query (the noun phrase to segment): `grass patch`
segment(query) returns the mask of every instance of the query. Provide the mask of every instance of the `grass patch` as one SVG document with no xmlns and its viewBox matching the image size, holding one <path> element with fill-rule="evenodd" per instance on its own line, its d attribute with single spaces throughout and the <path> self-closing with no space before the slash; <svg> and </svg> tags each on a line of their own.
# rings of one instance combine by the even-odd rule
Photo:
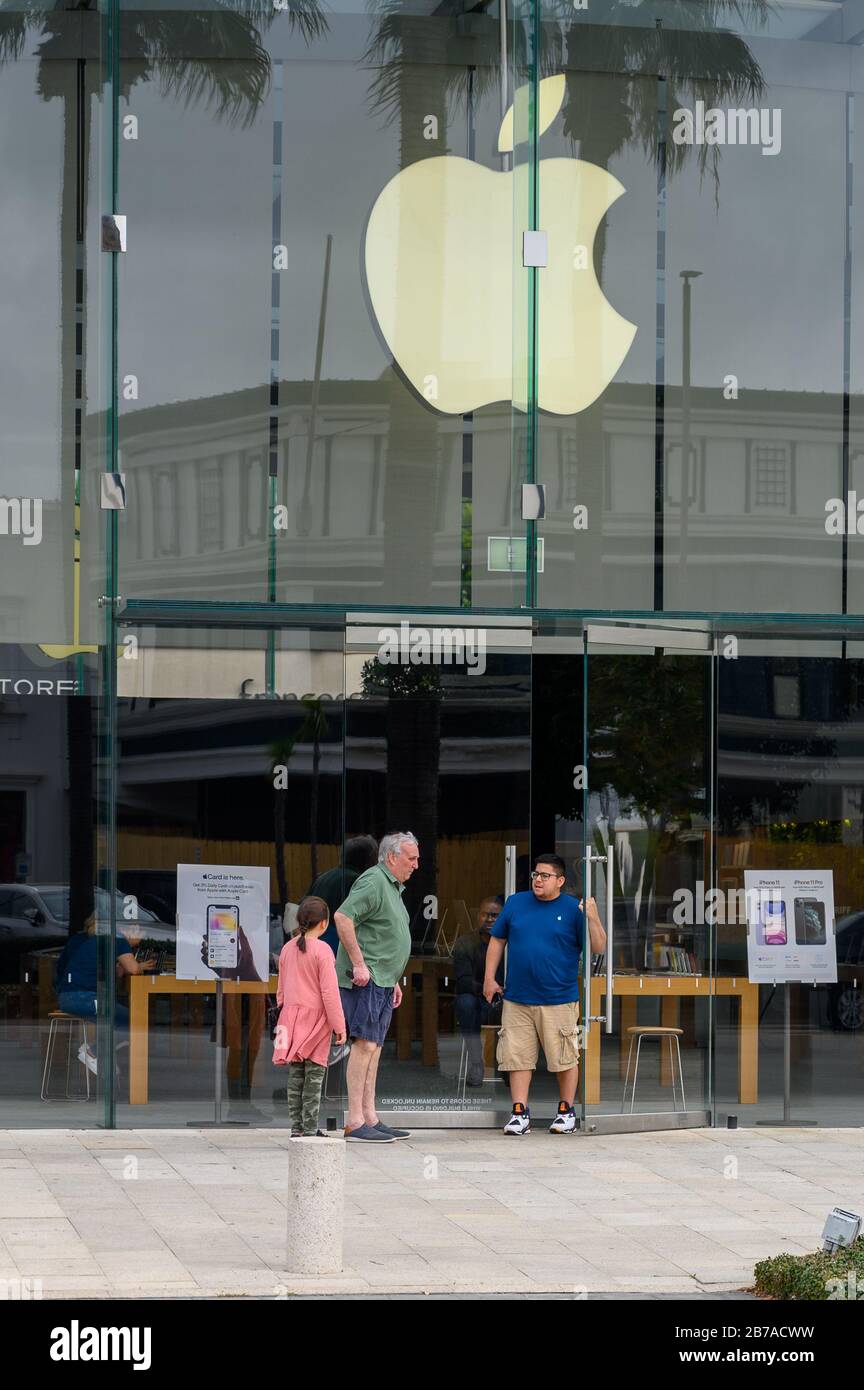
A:
<svg viewBox="0 0 864 1390">
<path fill-rule="evenodd" d="M 800 1256 L 780 1255 L 758 1262 L 755 1268 L 755 1289 L 759 1294 L 779 1299 L 817 1301 L 833 1299 L 864 1299 L 864 1237 L 859 1237 L 854 1243 L 831 1254 L 822 1251 Z"/>
</svg>

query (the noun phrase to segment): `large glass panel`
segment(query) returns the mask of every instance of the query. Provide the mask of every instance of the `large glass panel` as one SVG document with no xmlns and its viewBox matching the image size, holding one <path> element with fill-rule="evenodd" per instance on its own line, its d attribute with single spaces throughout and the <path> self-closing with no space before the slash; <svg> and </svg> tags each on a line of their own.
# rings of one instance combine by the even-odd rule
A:
<svg viewBox="0 0 864 1390">
<path fill-rule="evenodd" d="M 411 4 L 325 7 L 312 0 L 284 7 L 202 10 L 194 27 L 182 3 L 161 2 L 143 14 L 132 3 L 121 6 L 120 206 L 128 219 L 129 252 L 119 265 L 120 453 L 130 495 L 121 530 L 122 592 L 128 597 L 376 603 L 471 604 L 475 583 L 485 602 L 521 602 L 526 571 L 514 572 L 510 418 L 512 364 L 513 188 L 499 132 L 512 85 L 503 79 L 501 15 L 448 10 L 421 13 Z"/>
<path fill-rule="evenodd" d="M 704 107 L 719 109 L 730 130 L 726 144 L 710 147 L 705 169 L 689 146 L 669 182 L 666 281 L 666 379 L 664 441 L 665 606 L 669 610 L 840 612 L 842 600 L 841 540 L 826 529 L 826 502 L 840 493 L 842 478 L 844 350 L 844 265 L 847 185 L 846 145 L 848 61 L 832 65 L 830 46 L 737 40 L 753 68 L 752 91 L 736 101 L 731 81 L 709 85 Z M 727 109 L 756 112 L 745 140 L 733 146 Z M 683 95 L 678 107 L 690 111 Z"/>
<path fill-rule="evenodd" d="M 85 420 L 90 393 L 94 407 L 99 402 L 99 380 L 87 381 L 84 351 L 96 353 L 101 324 L 87 320 L 97 301 L 98 282 L 93 284 L 93 248 L 98 245 L 99 192 L 94 151 L 98 145 L 99 16 L 92 12 L 12 2 L 0 12 L 0 176 L 5 193 L 0 208 L 0 239 L 4 248 L 0 276 L 4 331 L 0 348 L 0 417 L 3 423 L 3 448 L 0 454 L 0 641 L 74 645 L 79 639 L 82 622 L 73 557 L 77 558 L 76 496 L 87 435 Z"/>
<path fill-rule="evenodd" d="M 674 6 L 567 5 L 550 0 L 541 7 L 541 74 L 563 74 L 563 104 L 549 127 L 539 118 L 539 224 L 549 235 L 549 265 L 539 273 L 537 477 L 547 488 L 537 586 L 543 607 L 695 611 L 853 612 L 858 558 L 845 510 L 859 483 L 860 334 L 856 322 L 860 251 L 860 152 L 854 120 L 861 84 L 861 52 L 854 21 L 820 3 Z M 577 233 L 575 215 L 558 230 L 560 157 L 570 160 L 570 185 L 583 190 L 578 214 L 591 224 Z M 589 178 L 595 182 L 596 206 L 587 219 Z M 557 374 L 567 388 L 555 397 Z"/>
<path fill-rule="evenodd" d="M 123 651 L 118 660 L 117 889 L 124 902 L 133 901 L 149 923 L 136 947 L 148 960 L 147 973 L 128 980 L 131 1023 L 129 1078 L 121 1077 L 117 1122 L 137 1126 L 220 1118 L 239 1123 L 286 1123 L 285 1070 L 274 1065 L 267 1006 L 274 999 L 278 961 L 293 911 L 312 886 L 326 897 L 325 877 L 342 863 L 343 633 L 289 628 L 279 632 L 128 626 L 123 632 Z M 219 927 L 178 898 L 178 865 L 193 866 L 191 874 L 264 876 L 268 906 L 246 926 L 253 970 L 245 970 L 242 937 L 237 977 L 224 973 L 221 1032 L 217 1031 L 216 974 L 181 942 Z M 321 1126 L 339 1110 L 332 1094 L 322 1111 Z M 203 908 L 220 909 L 219 888 Z"/>
<path fill-rule="evenodd" d="M 602 1124 L 602 1116 L 652 1115 L 652 1127 L 704 1124 L 710 1103 L 713 926 L 707 907 L 713 876 L 713 639 L 707 630 L 642 629 L 623 625 L 586 628 L 585 747 L 586 751 L 585 848 L 593 857 L 592 891 L 602 912 L 607 902 L 606 871 L 610 856 L 614 872 L 612 921 L 606 920 L 607 950 L 592 960 L 591 1019 L 611 1016 L 611 1026 L 592 1020 L 586 1047 L 583 1125 Z"/>
<path fill-rule="evenodd" d="M 829 873 L 833 878 L 834 921 L 820 900 L 825 896 L 799 885 L 774 941 L 784 948 L 821 940 L 832 957 L 836 944 L 837 982 L 785 981 L 780 971 L 775 982 L 751 986 L 758 991 L 758 1092 L 742 1107 L 735 1086 L 735 1022 L 721 996 L 717 1002 L 717 1106 L 720 1117 L 731 1110 L 753 1123 L 783 1119 L 825 1125 L 860 1125 L 864 1116 L 864 1094 L 861 1077 L 861 1031 L 864 1026 L 864 886 L 861 879 L 864 796 L 864 768 L 861 757 L 864 686 L 864 648 L 860 642 L 741 638 L 736 659 L 719 660 L 718 710 L 717 861 L 718 885 L 729 903 L 747 887 L 747 871 L 792 873 L 803 881 Z M 718 926 L 718 982 L 747 973 L 747 913 L 739 907 Z M 787 1055 L 789 1084 L 783 1085 Z"/>
<path fill-rule="evenodd" d="M 529 822 L 531 627 L 493 626 L 454 628 L 447 620 L 423 616 L 401 624 L 397 614 L 376 623 L 348 625 L 346 653 L 346 835 L 380 837 L 390 830 L 411 830 L 419 841 L 420 866 L 406 885 L 404 901 L 410 917 L 411 953 L 402 982 L 404 996 L 383 1049 L 378 1076 L 378 1100 L 387 1112 L 426 1115 L 428 1124 L 444 1113 L 459 1113 L 459 1123 L 496 1123 L 511 1109 L 505 1079 L 494 1061 L 501 1007 L 487 1007 L 481 994 L 488 934 L 507 893 L 527 887 Z"/>
<path fill-rule="evenodd" d="M 656 77 L 632 70 L 624 49 L 600 39 L 624 30 L 593 29 L 581 11 L 543 6 L 542 55 L 550 104 L 541 113 L 539 137 L 538 224 L 547 233 L 549 264 L 539 272 L 537 348 L 538 364 L 537 477 L 546 487 L 546 516 L 538 528 L 542 538 L 537 583 L 540 604 L 546 608 L 652 608 L 655 555 L 654 478 L 655 457 L 656 267 L 665 193 L 662 165 L 658 165 L 657 130 L 664 90 Z M 602 23 L 592 4 L 590 23 Z"/>
<path fill-rule="evenodd" d="M 845 341 L 848 355 L 845 387 L 848 406 L 848 427 L 843 474 L 839 490 L 825 498 L 826 510 L 833 511 L 834 544 L 844 562 L 846 585 L 843 612 L 858 613 L 864 611 L 864 561 L 856 538 L 862 523 L 858 503 L 864 496 L 864 340 L 862 309 L 864 302 L 864 183 L 864 145 L 853 137 L 857 111 L 860 133 L 860 117 L 864 100 L 864 55 L 857 43 L 850 54 L 850 89 L 847 99 L 847 132 L 846 136 L 847 182 L 846 255 L 844 263 L 844 282 L 846 293 Z"/>
<path fill-rule="evenodd" d="M 108 1016 L 108 904 L 102 884 L 106 843 L 99 833 L 104 761 L 104 702 L 100 700 L 99 651 L 103 618 L 94 601 L 103 591 L 98 493 L 84 505 L 86 461 L 105 432 L 106 353 L 106 257 L 99 259 L 104 144 L 102 18 L 96 11 L 13 3 L 0 12 L 0 234 L 4 248 L 0 276 L 4 331 L 0 348 L 0 857 L 0 1107 L 4 1125 L 87 1126 L 104 1122 L 112 1071 Z M 82 583 L 81 532 L 88 543 L 87 562 L 100 587 Z"/>
<path fill-rule="evenodd" d="M 583 893 L 584 853 L 584 779 L 583 726 L 585 672 L 581 623 L 562 620 L 555 625 L 545 621 L 532 646 L 531 833 L 531 859 L 520 875 L 520 889 L 533 887 L 527 875 L 535 855 L 553 852 L 562 858 L 567 869 L 563 893 L 581 900 Z M 540 1125 L 552 1119 L 559 1100 L 558 1078 L 548 1071 L 545 1054 L 531 1084 L 530 1103 Z M 583 992 L 580 985 L 579 1002 L 584 1027 Z M 580 1057 L 580 1074 L 584 1068 L 584 1053 Z"/>
</svg>

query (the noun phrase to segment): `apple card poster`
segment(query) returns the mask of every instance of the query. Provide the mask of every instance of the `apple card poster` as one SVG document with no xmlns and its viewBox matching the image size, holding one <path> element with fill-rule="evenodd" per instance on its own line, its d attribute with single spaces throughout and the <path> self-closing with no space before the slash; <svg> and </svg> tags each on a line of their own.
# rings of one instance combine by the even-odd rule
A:
<svg viewBox="0 0 864 1390">
<path fill-rule="evenodd" d="M 744 870 L 748 926 L 748 978 L 755 983 L 783 983 L 787 982 L 834 983 L 837 979 L 833 871 Z"/>
<path fill-rule="evenodd" d="M 269 978 L 269 924 L 270 872 L 268 867 L 189 864 L 177 864 L 177 979 L 218 979 L 245 982 L 266 982 Z"/>
</svg>

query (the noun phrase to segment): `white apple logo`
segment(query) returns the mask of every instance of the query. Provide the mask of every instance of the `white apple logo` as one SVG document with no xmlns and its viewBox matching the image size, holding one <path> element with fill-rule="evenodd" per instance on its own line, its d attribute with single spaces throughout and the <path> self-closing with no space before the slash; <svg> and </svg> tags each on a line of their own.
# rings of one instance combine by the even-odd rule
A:
<svg viewBox="0 0 864 1390">
<path fill-rule="evenodd" d="M 454 155 L 421 160 L 397 174 L 381 192 L 370 214 L 365 241 L 365 265 L 368 288 L 379 327 L 393 357 L 416 391 L 441 413 L 460 415 L 490 403 L 514 399 L 513 281 L 521 269 L 521 240 L 514 237 L 514 198 L 524 207 L 528 170 L 524 163 L 511 172 L 498 172 Z M 554 158 L 539 161 L 539 226 L 548 233 L 548 265 L 538 270 L 538 404 L 545 411 L 566 416 L 584 410 L 608 387 L 629 349 L 637 328 L 611 308 L 596 279 L 591 253 L 598 225 L 610 206 L 626 191 L 618 180 L 597 166 L 579 159 Z M 539 133 L 556 117 L 564 98 L 565 79 L 561 74 L 540 82 Z M 513 106 L 500 125 L 499 150 L 513 150 Z M 516 334 L 520 355 L 524 355 L 527 327 Z"/>
</svg>

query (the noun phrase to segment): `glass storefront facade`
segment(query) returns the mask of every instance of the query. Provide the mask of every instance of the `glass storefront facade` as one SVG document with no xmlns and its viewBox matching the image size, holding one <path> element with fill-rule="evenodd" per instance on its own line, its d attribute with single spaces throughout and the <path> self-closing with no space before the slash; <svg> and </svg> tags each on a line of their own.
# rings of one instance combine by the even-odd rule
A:
<svg viewBox="0 0 864 1390">
<path fill-rule="evenodd" d="M 271 1065 L 266 991 L 226 990 L 220 1032 L 213 993 L 175 978 L 178 863 L 268 868 L 272 960 L 278 956 L 285 910 L 315 886 L 335 903 L 387 829 L 412 829 L 422 862 L 407 891 L 413 951 L 379 1075 L 382 1106 L 417 1123 L 497 1124 L 508 1092 L 494 1065 L 495 1020 L 468 1004 L 481 931 L 509 892 L 527 887 L 531 854 L 556 850 L 568 864 L 567 892 L 592 891 L 615 931 L 607 958 L 594 960 L 580 1099 L 585 1126 L 623 1126 L 629 1027 L 680 1027 L 683 1098 L 666 1051 L 643 1052 L 632 1112 L 647 1126 L 798 1118 L 824 1124 L 864 1124 L 864 879 L 864 566 L 858 554 L 864 347 L 855 310 L 864 280 L 864 58 L 852 0 L 655 5 L 539 0 L 442 7 L 391 0 L 99 3 L 69 10 L 0 1 L 0 166 L 3 176 L 0 376 L 0 1124 L 179 1125 L 213 1116 L 216 1073 L 226 1115 L 257 1124 L 282 1119 L 280 1070 Z M 751 984 L 740 898 L 748 871 L 833 872 L 837 983 Z M 78 932 L 96 937 L 92 1020 L 64 1016 L 59 957 Z M 330 1068 L 324 1115 L 341 1123 L 345 1075 Z M 113 961 L 124 940 L 156 973 L 118 974 Z M 552 1078 L 540 1072 L 535 1099 L 552 1102 Z"/>
</svg>

